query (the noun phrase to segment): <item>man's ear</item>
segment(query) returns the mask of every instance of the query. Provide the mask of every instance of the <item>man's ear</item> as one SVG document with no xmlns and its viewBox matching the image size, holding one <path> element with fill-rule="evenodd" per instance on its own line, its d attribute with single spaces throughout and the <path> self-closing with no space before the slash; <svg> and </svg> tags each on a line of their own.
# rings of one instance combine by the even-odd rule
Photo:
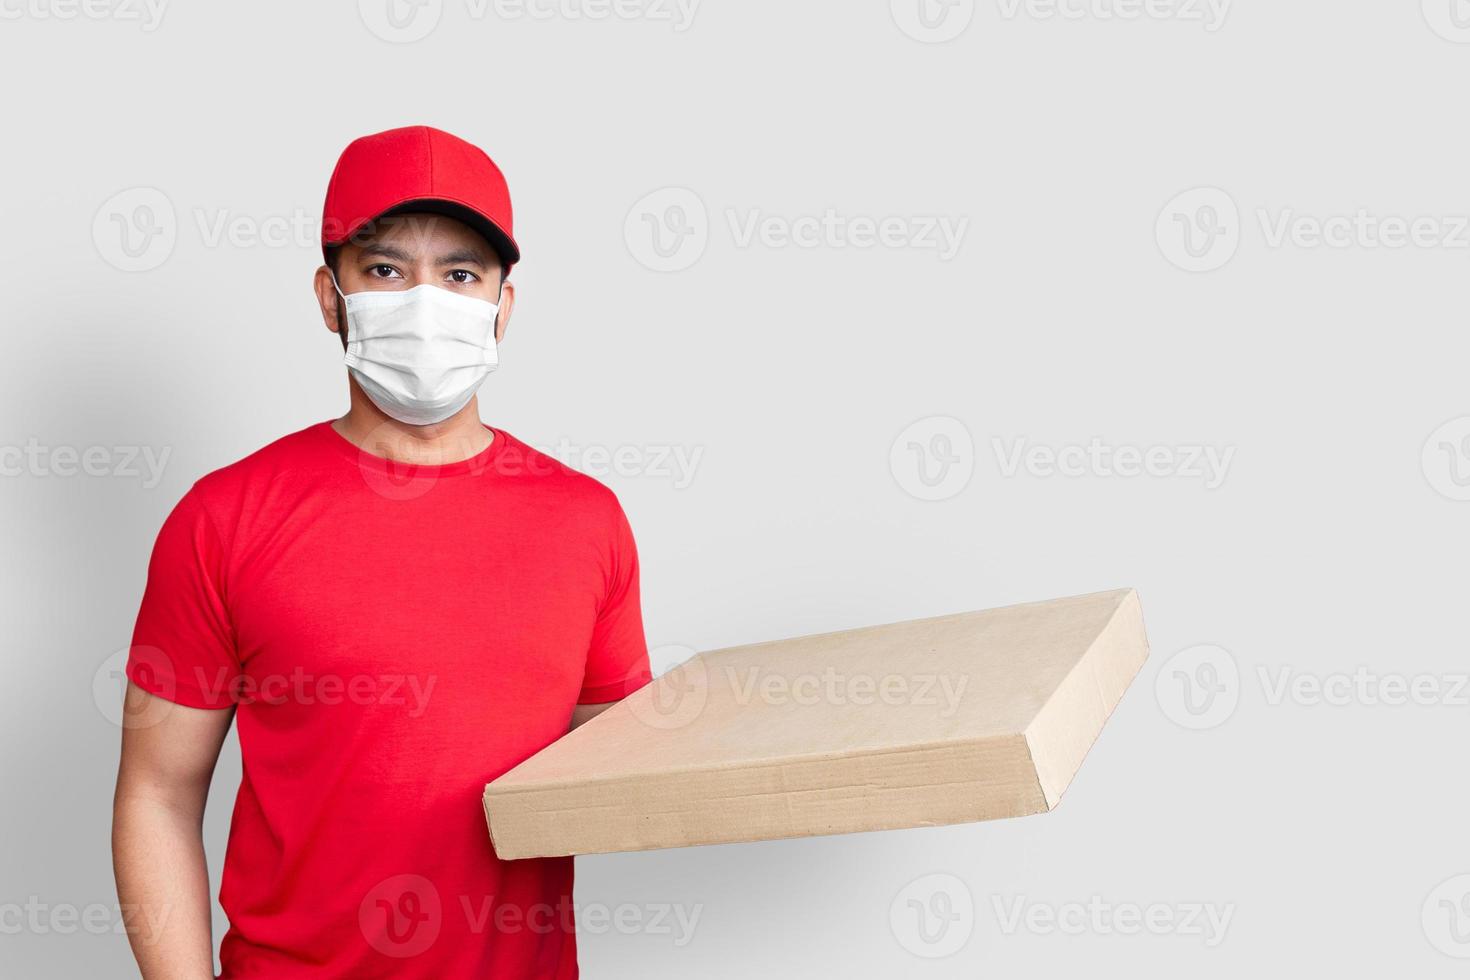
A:
<svg viewBox="0 0 1470 980">
<path fill-rule="evenodd" d="M 503 341 L 514 306 L 515 289 L 511 281 L 502 282 L 496 320 L 495 338 L 497 343 Z"/>
<path fill-rule="evenodd" d="M 322 265 L 315 271 L 313 286 L 326 327 L 334 333 L 339 332 L 339 306 L 341 299 L 336 290 L 330 269 L 326 265 Z"/>
</svg>

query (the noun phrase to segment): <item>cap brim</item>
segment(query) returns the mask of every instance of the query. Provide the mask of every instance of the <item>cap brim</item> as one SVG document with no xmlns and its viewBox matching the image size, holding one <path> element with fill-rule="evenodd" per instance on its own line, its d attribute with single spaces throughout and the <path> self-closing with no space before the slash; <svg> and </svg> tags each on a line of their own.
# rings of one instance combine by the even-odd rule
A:
<svg viewBox="0 0 1470 980">
<path fill-rule="evenodd" d="M 423 198 L 406 201 L 385 210 L 374 218 L 364 222 L 340 240 L 329 244 L 340 245 L 349 240 L 371 221 L 409 212 L 438 214 L 458 220 L 476 231 L 484 237 L 498 256 L 507 272 L 520 259 L 519 249 L 514 240 L 492 221 L 470 207 L 451 201 L 434 198 Z"/>
</svg>

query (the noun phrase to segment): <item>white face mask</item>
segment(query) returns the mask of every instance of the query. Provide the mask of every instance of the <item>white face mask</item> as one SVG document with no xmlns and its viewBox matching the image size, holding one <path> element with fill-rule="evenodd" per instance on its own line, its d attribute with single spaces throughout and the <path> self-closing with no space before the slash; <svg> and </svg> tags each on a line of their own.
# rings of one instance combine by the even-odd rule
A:
<svg viewBox="0 0 1470 980">
<path fill-rule="evenodd" d="M 343 296 L 348 327 L 348 343 L 344 361 L 366 394 L 386 414 L 406 424 L 423 425 L 441 422 L 464 407 L 499 361 L 494 333 L 498 306 L 426 283 L 407 290 L 365 291 Z"/>
</svg>

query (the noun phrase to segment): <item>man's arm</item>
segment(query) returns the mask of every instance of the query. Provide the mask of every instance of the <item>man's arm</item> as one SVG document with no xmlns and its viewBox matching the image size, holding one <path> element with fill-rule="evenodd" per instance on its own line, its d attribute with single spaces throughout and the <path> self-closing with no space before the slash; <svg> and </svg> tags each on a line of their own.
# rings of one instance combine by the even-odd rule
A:
<svg viewBox="0 0 1470 980">
<path fill-rule="evenodd" d="M 578 727 L 617 703 L 617 700 L 604 703 L 590 704 L 579 704 L 574 707 L 569 731 Z"/>
<path fill-rule="evenodd" d="M 210 888 L 202 840 L 202 820 L 211 777 L 234 711 L 197 709 L 164 701 L 130 682 L 128 686 L 120 766 L 115 795 L 112 839 L 115 875 L 121 907 L 130 913 L 129 940 L 144 980 L 213 980 Z"/>
</svg>

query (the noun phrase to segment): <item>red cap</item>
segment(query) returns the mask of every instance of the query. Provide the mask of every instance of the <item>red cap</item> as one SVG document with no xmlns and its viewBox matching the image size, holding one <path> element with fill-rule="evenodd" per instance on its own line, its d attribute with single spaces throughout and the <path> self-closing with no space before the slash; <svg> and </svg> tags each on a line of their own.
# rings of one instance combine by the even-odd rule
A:
<svg viewBox="0 0 1470 980">
<path fill-rule="evenodd" d="M 496 251 L 508 270 L 521 256 L 512 235 L 512 210 L 508 188 L 500 170 L 483 150 L 451 134 L 425 125 L 395 129 L 356 139 L 342 152 L 328 185 L 322 220 L 322 248 L 343 244 L 368 223 L 393 211 L 424 211 L 446 215 L 464 222 L 481 233 Z"/>
</svg>

